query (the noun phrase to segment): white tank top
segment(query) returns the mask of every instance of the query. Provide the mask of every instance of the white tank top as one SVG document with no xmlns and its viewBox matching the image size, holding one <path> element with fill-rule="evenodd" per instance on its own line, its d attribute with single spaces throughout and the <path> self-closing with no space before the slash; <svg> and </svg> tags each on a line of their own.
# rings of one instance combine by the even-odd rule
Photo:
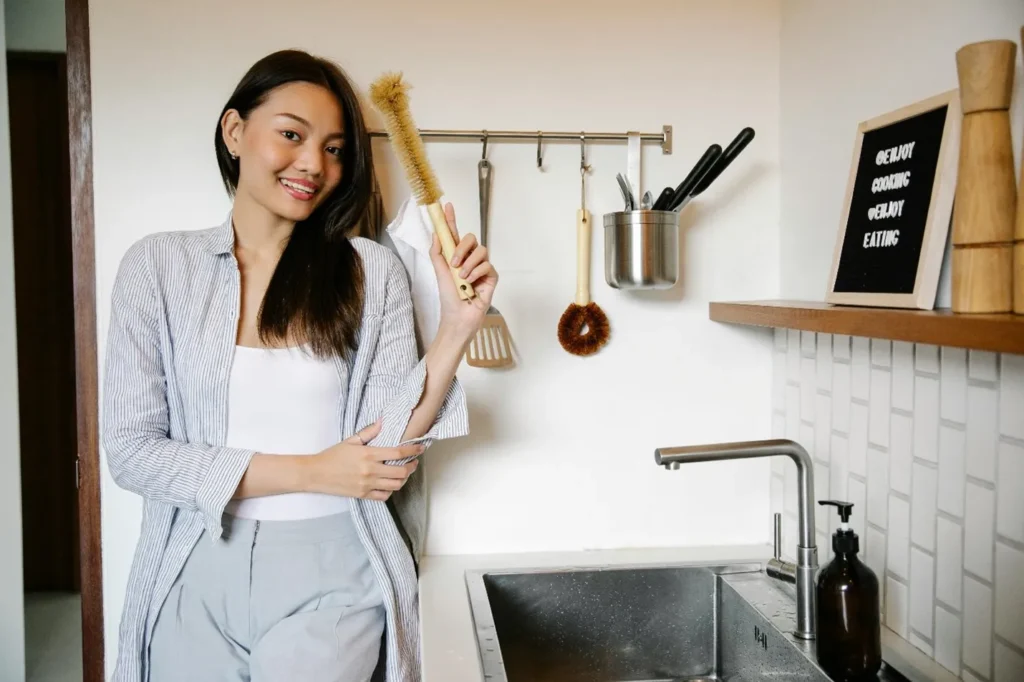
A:
<svg viewBox="0 0 1024 682">
<path fill-rule="evenodd" d="M 254 450 L 263 454 L 286 455 L 313 455 L 338 442 L 346 388 L 333 361 L 316 358 L 309 349 L 296 347 L 273 349 L 236 346 L 229 379 L 227 446 Z M 262 520 L 293 520 L 319 517 L 349 511 L 350 498 L 316 493 L 290 493 L 229 501 L 225 511 L 239 517 Z"/>
</svg>

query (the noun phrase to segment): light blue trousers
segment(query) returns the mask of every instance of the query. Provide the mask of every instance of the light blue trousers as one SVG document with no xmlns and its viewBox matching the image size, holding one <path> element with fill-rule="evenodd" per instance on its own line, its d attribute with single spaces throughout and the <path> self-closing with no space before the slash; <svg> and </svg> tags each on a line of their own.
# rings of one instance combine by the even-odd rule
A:
<svg viewBox="0 0 1024 682">
<path fill-rule="evenodd" d="M 296 521 L 255 521 L 226 516 L 224 536 L 213 543 L 204 531 L 165 601 L 155 624 L 150 650 L 151 682 L 369 682 L 378 663 L 385 620 L 382 597 L 348 512 L 327 517 Z"/>
</svg>

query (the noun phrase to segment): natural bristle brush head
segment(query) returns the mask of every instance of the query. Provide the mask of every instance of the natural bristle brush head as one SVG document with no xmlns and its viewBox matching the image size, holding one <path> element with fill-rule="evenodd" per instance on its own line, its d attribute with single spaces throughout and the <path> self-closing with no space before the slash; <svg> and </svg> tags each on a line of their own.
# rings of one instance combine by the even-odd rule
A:
<svg viewBox="0 0 1024 682">
<path fill-rule="evenodd" d="M 368 89 L 371 100 L 382 116 L 387 134 L 398 159 L 404 168 L 411 189 L 419 204 L 428 205 L 439 201 L 442 193 L 439 183 L 428 161 L 423 144 L 409 109 L 408 84 L 403 81 L 402 73 L 386 73 L 376 79 Z"/>
<path fill-rule="evenodd" d="M 580 356 L 586 356 L 596 353 L 608 340 L 610 333 L 610 324 L 604 311 L 593 301 L 585 305 L 570 304 L 561 316 L 558 326 L 558 339 L 563 348 L 569 353 Z"/>
</svg>

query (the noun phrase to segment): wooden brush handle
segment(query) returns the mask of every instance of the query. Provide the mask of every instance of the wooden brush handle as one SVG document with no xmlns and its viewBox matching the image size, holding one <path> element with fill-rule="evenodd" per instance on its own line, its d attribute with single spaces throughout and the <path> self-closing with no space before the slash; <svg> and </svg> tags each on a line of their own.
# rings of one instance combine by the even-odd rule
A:
<svg viewBox="0 0 1024 682">
<path fill-rule="evenodd" d="M 591 303 L 589 285 L 590 276 L 591 224 L 589 212 L 582 208 L 577 210 L 577 283 L 575 299 L 576 305 L 585 306 Z"/>
<path fill-rule="evenodd" d="M 440 202 L 435 202 L 426 206 L 434 229 L 439 239 L 444 258 L 450 265 L 455 249 L 455 241 Z M 466 300 L 474 298 L 476 294 L 469 282 L 460 277 L 458 273 L 459 269 L 449 265 L 450 270 L 461 299 Z"/>
</svg>

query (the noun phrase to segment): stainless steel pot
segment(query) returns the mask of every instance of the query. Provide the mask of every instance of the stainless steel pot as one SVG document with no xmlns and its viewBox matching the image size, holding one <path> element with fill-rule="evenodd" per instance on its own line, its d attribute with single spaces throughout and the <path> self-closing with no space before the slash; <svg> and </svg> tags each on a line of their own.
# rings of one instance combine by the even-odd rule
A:
<svg viewBox="0 0 1024 682">
<path fill-rule="evenodd" d="M 608 285 L 618 289 L 669 289 L 678 282 L 679 238 L 679 213 L 673 211 L 651 210 L 632 210 L 608 213 L 603 216 L 605 236 L 605 275 Z"/>
</svg>

